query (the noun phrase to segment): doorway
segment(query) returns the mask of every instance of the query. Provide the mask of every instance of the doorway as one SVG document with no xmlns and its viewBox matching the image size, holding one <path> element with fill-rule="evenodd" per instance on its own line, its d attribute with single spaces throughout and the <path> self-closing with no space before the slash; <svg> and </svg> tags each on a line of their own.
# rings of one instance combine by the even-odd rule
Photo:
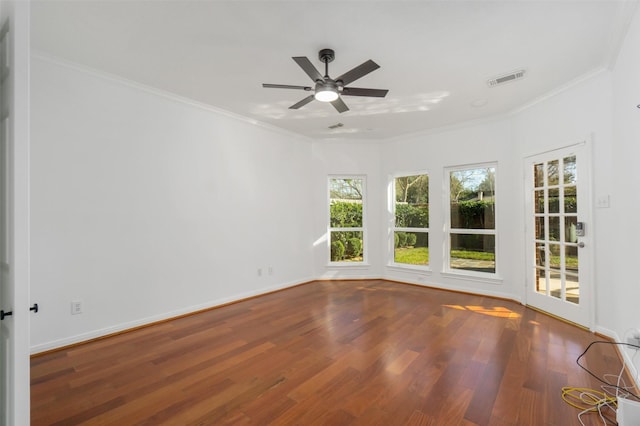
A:
<svg viewBox="0 0 640 426">
<path fill-rule="evenodd" d="M 576 145 L 525 158 L 526 230 L 527 279 L 526 301 L 528 305 L 587 328 L 591 327 L 591 242 L 590 200 L 589 157 L 586 143 Z"/>
</svg>

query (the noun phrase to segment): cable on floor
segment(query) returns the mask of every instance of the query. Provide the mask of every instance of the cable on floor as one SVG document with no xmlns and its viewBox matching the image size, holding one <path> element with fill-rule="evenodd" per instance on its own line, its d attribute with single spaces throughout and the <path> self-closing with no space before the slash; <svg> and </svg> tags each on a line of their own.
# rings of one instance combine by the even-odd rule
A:
<svg viewBox="0 0 640 426">
<path fill-rule="evenodd" d="M 594 341 L 587 346 L 583 353 L 578 356 L 576 360 L 577 365 L 597 380 L 602 383 L 602 391 L 588 388 L 570 387 L 562 387 L 562 399 L 568 404 L 580 410 L 578 417 L 580 424 L 584 425 L 582 416 L 589 413 L 597 413 L 605 426 L 609 424 L 617 425 L 616 420 L 608 417 L 603 411 L 607 409 L 617 415 L 617 397 L 627 398 L 632 397 L 640 401 L 640 397 L 633 392 L 636 388 L 627 385 L 623 377 L 625 369 L 624 362 L 618 374 L 606 374 L 601 377 L 599 377 L 579 362 L 587 353 L 591 347 L 597 344 L 603 344 L 624 346 L 635 350 L 632 360 L 632 365 L 640 347 L 632 344 L 606 341 Z M 616 379 L 612 383 L 608 379 Z"/>
</svg>

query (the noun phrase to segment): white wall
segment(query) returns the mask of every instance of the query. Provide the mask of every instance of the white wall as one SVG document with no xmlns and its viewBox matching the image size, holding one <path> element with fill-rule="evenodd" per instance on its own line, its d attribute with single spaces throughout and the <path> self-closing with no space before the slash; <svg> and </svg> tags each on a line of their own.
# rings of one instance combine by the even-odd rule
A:
<svg viewBox="0 0 640 426">
<path fill-rule="evenodd" d="M 303 138 L 259 126 L 112 79 L 36 56 L 32 62 L 32 148 L 31 155 L 32 299 L 40 303 L 41 312 L 32 319 L 31 347 L 35 352 L 312 279 L 311 226 L 311 144 Z M 82 301 L 84 312 L 79 315 L 70 315 L 70 301 Z"/>
<path fill-rule="evenodd" d="M 615 237 L 615 241 L 605 248 L 614 253 L 613 260 L 607 267 L 610 279 L 602 284 L 605 291 L 612 291 L 614 299 L 608 304 L 609 314 L 605 326 L 613 329 L 622 339 L 629 328 L 640 328 L 640 309 L 638 309 L 640 298 L 640 276 L 638 272 L 638 260 L 640 256 L 640 245 L 635 231 L 640 209 L 640 202 L 638 186 L 640 181 L 640 168 L 637 163 L 640 158 L 640 111 L 637 107 L 640 102 L 640 28 L 640 10 L 635 15 L 617 61 L 613 76 L 613 139 L 612 144 L 613 170 L 612 211 L 615 215 L 611 232 Z"/>
<path fill-rule="evenodd" d="M 424 172 L 429 174 L 430 197 L 429 202 L 430 218 L 429 237 L 430 271 L 426 273 L 388 266 L 392 256 L 390 243 L 385 232 L 384 274 L 386 278 L 456 290 L 481 293 L 520 300 L 523 286 L 521 265 L 523 256 L 519 247 L 514 247 L 514 237 L 522 220 L 519 206 L 511 201 L 515 193 L 513 176 L 516 171 L 514 164 L 515 149 L 512 140 L 510 121 L 503 119 L 463 126 L 434 133 L 428 133 L 400 138 L 384 146 L 382 157 L 384 161 L 382 173 L 386 190 L 394 174 Z M 443 264 L 445 237 L 443 230 L 446 219 L 443 214 L 446 194 L 445 168 L 489 162 L 497 163 L 497 215 L 498 237 L 496 242 L 497 258 L 497 279 L 484 279 L 443 272 Z M 393 220 L 388 212 L 384 211 L 386 224 Z M 508 263 L 499 261 L 508 258 Z"/>
<path fill-rule="evenodd" d="M 315 276 L 322 279 L 341 278 L 379 278 L 381 274 L 381 243 L 379 230 L 384 225 L 381 221 L 380 208 L 385 202 L 386 197 L 380 175 L 380 146 L 373 142 L 356 142 L 344 140 L 313 142 L 313 182 L 312 191 L 314 212 L 313 240 L 314 272 Z M 366 245 L 367 256 L 365 264 L 347 267 L 329 266 L 329 250 L 327 229 L 328 225 L 328 175 L 361 175 L 366 177 L 366 191 L 364 204 L 366 228 L 368 229 Z"/>
<path fill-rule="evenodd" d="M 514 133 L 519 150 L 517 176 L 523 176 L 524 157 L 555 149 L 586 142 L 591 154 L 590 179 L 592 183 L 592 201 L 581 205 L 581 209 L 591 215 L 591 223 L 586 224 L 590 245 L 593 250 L 594 274 L 593 278 L 595 317 L 595 328 L 603 332 L 602 325 L 611 323 L 612 307 L 615 303 L 616 295 L 611 286 L 610 264 L 615 256 L 611 249 L 615 244 L 616 237 L 613 231 L 615 213 L 612 208 L 595 208 L 596 197 L 611 196 L 612 191 L 611 118 L 611 74 L 607 71 L 603 71 L 522 111 L 514 117 Z M 517 199 L 524 201 L 524 194 L 520 192 Z M 589 263 L 583 263 L 587 268 Z"/>
</svg>

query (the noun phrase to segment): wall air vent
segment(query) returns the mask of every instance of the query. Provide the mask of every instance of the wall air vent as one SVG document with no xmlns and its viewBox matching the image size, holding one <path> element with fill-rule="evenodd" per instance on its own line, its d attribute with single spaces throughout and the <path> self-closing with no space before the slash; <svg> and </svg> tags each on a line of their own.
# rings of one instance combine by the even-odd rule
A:
<svg viewBox="0 0 640 426">
<path fill-rule="evenodd" d="M 330 129 L 334 129 L 339 128 L 344 126 L 344 124 L 342 123 L 338 123 L 330 126 L 327 127 Z"/>
<path fill-rule="evenodd" d="M 523 78 L 526 70 L 519 70 L 514 72 L 513 72 L 493 78 L 488 80 L 487 83 L 489 87 L 492 87 L 510 82 L 518 80 Z"/>
</svg>

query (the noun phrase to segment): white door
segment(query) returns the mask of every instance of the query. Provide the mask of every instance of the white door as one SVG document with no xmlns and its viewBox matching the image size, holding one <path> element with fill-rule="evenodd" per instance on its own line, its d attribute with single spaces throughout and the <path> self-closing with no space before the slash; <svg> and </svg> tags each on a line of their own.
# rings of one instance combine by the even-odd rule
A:
<svg viewBox="0 0 640 426">
<path fill-rule="evenodd" d="M 592 291 L 591 286 L 591 244 L 593 232 L 590 215 L 589 155 L 586 143 L 576 145 L 525 158 L 525 200 L 527 220 L 526 233 L 527 275 L 527 304 L 580 325 L 591 328 Z"/>
<path fill-rule="evenodd" d="M 0 6 L 0 211 L 0 308 L 4 313 L 0 326 L 0 425 L 22 426 L 29 424 L 29 263 L 29 189 L 28 185 L 29 167 L 29 5 L 28 1 L 1 1 Z"/>
</svg>

